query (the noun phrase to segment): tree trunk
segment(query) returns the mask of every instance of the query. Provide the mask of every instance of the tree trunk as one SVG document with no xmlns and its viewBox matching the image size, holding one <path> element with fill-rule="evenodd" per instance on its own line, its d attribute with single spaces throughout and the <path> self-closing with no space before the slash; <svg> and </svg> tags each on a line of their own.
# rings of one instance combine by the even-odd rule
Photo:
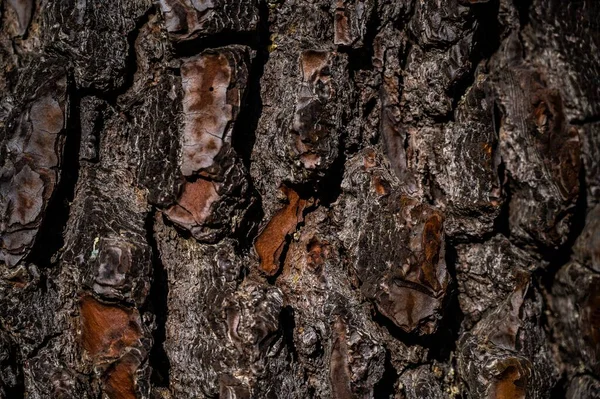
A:
<svg viewBox="0 0 600 399">
<path fill-rule="evenodd" d="M 600 398 L 600 26 L 600 3 L 594 0 L 166 0 L 89 1 L 81 0 L 0 0 L 0 398 L 560 398 Z"/>
</svg>

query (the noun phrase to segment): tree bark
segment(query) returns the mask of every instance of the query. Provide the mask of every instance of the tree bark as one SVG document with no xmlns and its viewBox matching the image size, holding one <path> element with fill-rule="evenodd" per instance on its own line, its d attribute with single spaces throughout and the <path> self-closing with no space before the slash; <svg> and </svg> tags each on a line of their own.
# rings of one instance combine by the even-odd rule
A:
<svg viewBox="0 0 600 399">
<path fill-rule="evenodd" d="M 600 3 L 592 0 L 167 0 L 88 1 L 82 0 L 0 0 L 0 398 L 505 398 L 600 398 L 600 97 Z"/>
</svg>

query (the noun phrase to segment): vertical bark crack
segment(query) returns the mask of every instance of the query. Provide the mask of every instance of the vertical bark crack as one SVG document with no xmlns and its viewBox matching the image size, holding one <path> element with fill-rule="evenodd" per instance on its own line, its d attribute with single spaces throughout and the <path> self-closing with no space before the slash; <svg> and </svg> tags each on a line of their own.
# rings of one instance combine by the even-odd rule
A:
<svg viewBox="0 0 600 399">
<path fill-rule="evenodd" d="M 145 224 L 147 241 L 152 251 L 152 258 L 153 280 L 149 295 L 149 305 L 150 309 L 155 316 L 156 327 L 153 333 L 153 345 L 150 352 L 149 361 L 152 371 L 151 381 L 154 386 L 161 387 L 168 387 L 170 378 L 170 361 L 163 346 L 166 338 L 166 324 L 168 316 L 168 296 L 169 290 L 167 273 L 161 260 L 160 254 L 154 233 L 154 225 L 156 217 L 162 217 L 154 208 L 147 216 Z"/>
</svg>

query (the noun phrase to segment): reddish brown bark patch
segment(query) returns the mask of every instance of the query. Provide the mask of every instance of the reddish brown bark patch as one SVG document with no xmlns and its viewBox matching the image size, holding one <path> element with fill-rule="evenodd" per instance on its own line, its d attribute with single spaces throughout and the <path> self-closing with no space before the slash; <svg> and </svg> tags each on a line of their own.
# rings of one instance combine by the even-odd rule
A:
<svg viewBox="0 0 600 399">
<path fill-rule="evenodd" d="M 351 379 L 350 370 L 348 362 L 348 347 L 345 327 L 339 316 L 334 323 L 333 328 L 334 341 L 333 341 L 330 360 L 330 380 L 332 392 L 332 397 L 336 399 L 350 399 L 354 397 L 351 388 Z"/>
<path fill-rule="evenodd" d="M 186 182 L 177 204 L 168 209 L 165 213 L 170 220 L 190 230 L 195 226 L 202 226 L 210 214 L 211 205 L 220 198 L 212 182 L 203 179 L 199 179 L 194 182 Z"/>
<path fill-rule="evenodd" d="M 359 241 L 359 254 L 356 265 L 357 277 L 362 281 L 361 289 L 364 296 L 374 301 L 380 313 L 388 318 L 397 326 L 407 332 L 418 331 L 419 334 L 430 334 L 436 331 L 441 314 L 449 280 L 445 262 L 444 237 L 444 216 L 438 209 L 422 203 L 415 199 L 400 194 L 381 199 L 387 203 L 386 207 L 375 209 L 379 213 L 372 212 L 365 221 L 365 227 Z"/>
<path fill-rule="evenodd" d="M 287 205 L 276 213 L 258 237 L 255 243 L 255 248 L 260 260 L 260 268 L 269 275 L 275 275 L 280 268 L 279 260 L 285 244 L 286 237 L 296 229 L 297 224 L 303 220 L 303 211 L 306 204 L 306 200 L 301 199 L 295 191 L 283 186 L 283 190 L 289 201 Z"/>
<path fill-rule="evenodd" d="M 313 271 L 318 270 L 324 263 L 330 255 L 331 250 L 328 242 L 324 241 L 322 242 L 315 238 L 310 240 L 307 246 L 307 266 Z"/>
<path fill-rule="evenodd" d="M 139 361 L 134 357 L 130 355 L 126 355 L 113 365 L 106 373 L 104 379 L 104 393 L 111 399 L 136 399 L 135 380 L 134 375 L 139 365 Z"/>
<path fill-rule="evenodd" d="M 437 268 L 442 241 L 443 233 L 443 219 L 440 213 L 434 213 L 424 224 L 422 239 L 422 246 L 424 253 L 424 260 L 421 267 L 423 274 L 423 282 L 435 291 L 439 291 L 442 287 L 437 279 Z"/>
<path fill-rule="evenodd" d="M 352 44 L 349 20 L 346 10 L 342 1 L 338 1 L 335 14 L 334 25 L 334 44 L 339 45 L 345 45 L 347 46 Z"/>
<path fill-rule="evenodd" d="M 136 309 L 128 309 L 117 306 L 103 304 L 87 294 L 80 300 L 81 332 L 82 344 L 84 348 L 92 357 L 113 358 L 117 358 L 124 348 L 134 346 L 142 336 L 142 332 L 139 322 L 139 315 Z"/>
</svg>

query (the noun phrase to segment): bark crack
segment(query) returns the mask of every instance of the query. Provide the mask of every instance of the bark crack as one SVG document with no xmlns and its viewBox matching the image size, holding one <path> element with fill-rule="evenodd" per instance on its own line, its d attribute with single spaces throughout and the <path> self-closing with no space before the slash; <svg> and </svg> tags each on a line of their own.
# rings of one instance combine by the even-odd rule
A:
<svg viewBox="0 0 600 399">
<path fill-rule="evenodd" d="M 26 259 L 27 262 L 31 262 L 42 268 L 49 268 L 58 261 L 57 256 L 62 248 L 64 243 L 63 233 L 68 221 L 71 203 L 74 199 L 76 186 L 78 181 L 80 168 L 79 157 L 81 134 L 80 114 L 81 94 L 75 87 L 72 75 L 69 79 L 69 103 L 65 134 L 66 136 L 60 170 L 60 180 L 45 212 L 45 217 L 30 253 Z"/>
<path fill-rule="evenodd" d="M 154 386 L 161 387 L 169 387 L 170 373 L 170 361 L 163 346 L 166 339 L 166 324 L 168 316 L 168 295 L 169 291 L 168 276 L 160 257 L 160 251 L 154 235 L 154 227 L 156 217 L 161 217 L 159 212 L 154 208 L 147 214 L 145 223 L 146 233 L 146 239 L 151 249 L 152 255 L 152 264 L 153 276 L 152 283 L 149 294 L 149 307 L 155 317 L 156 326 L 153 332 L 153 345 L 150 351 L 149 359 L 149 363 L 152 369 L 151 381 Z"/>
</svg>

